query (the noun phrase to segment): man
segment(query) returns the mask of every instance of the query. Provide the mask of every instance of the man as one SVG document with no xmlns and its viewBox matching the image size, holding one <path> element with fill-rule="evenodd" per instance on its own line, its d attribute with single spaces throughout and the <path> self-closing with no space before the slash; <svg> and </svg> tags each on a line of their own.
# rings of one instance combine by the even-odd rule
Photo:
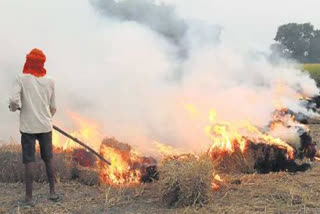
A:
<svg viewBox="0 0 320 214">
<path fill-rule="evenodd" d="M 55 192 L 55 178 L 52 157 L 53 159 L 52 146 L 52 116 L 56 113 L 55 94 L 55 88 L 54 81 L 50 78 L 46 76 L 46 70 L 44 67 L 46 57 L 40 49 L 33 49 L 26 57 L 26 61 L 23 69 L 23 73 L 17 77 L 9 103 L 10 110 L 14 112 L 20 109 L 20 130 L 21 134 L 22 156 L 25 167 L 25 184 L 26 188 L 25 197 L 25 205 L 34 206 L 32 195 L 33 171 L 33 167 L 35 159 L 35 143 L 37 139 L 39 141 L 41 157 L 45 163 L 50 189 L 49 199 L 55 201 L 59 199 L 59 197 Z"/>
</svg>

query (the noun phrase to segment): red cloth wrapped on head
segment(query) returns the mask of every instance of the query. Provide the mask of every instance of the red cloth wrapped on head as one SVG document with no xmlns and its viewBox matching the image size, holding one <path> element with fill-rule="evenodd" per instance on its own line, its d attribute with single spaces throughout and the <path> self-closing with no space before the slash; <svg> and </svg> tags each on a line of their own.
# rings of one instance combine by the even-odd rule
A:
<svg viewBox="0 0 320 214">
<path fill-rule="evenodd" d="M 46 69 L 44 68 L 44 64 L 46 60 L 46 56 L 44 54 L 41 50 L 34 48 L 26 57 L 26 61 L 23 69 L 23 73 L 25 74 L 29 74 L 33 75 L 37 77 L 42 77 L 46 75 Z"/>
</svg>

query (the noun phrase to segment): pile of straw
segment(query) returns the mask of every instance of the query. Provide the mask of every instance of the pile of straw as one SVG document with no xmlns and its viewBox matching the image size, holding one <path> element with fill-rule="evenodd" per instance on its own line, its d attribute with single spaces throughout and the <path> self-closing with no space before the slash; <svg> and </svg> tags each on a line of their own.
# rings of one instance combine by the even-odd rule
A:
<svg viewBox="0 0 320 214">
<path fill-rule="evenodd" d="M 212 192 L 211 187 L 211 182 L 213 166 L 211 161 L 206 157 L 201 157 L 199 158 L 190 156 L 189 158 L 185 159 L 169 159 L 163 162 L 159 169 L 160 179 L 158 185 L 160 196 L 162 200 L 165 205 L 170 207 L 193 206 L 200 206 L 206 204 L 208 200 L 210 192 Z"/>
</svg>

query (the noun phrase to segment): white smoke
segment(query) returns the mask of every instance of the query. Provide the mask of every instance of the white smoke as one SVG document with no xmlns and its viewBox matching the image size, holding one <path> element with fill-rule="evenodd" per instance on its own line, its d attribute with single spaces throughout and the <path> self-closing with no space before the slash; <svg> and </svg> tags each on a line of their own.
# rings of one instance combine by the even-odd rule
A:
<svg viewBox="0 0 320 214">
<path fill-rule="evenodd" d="M 5 10 L 0 15 L 0 25 L 5 27 L 0 37 L 1 48 L 0 59 L 0 96 L 2 100 L 0 110 L 0 118 L 5 121 L 0 125 L 0 138 L 8 140 L 11 135 L 18 139 L 18 118 L 7 110 L 7 99 L 11 84 L 14 80 L 15 75 L 21 73 L 26 54 L 34 47 L 42 48 L 47 56 L 46 67 L 49 75 L 54 77 L 56 83 L 58 110 L 55 120 L 64 127 L 71 126 L 66 111 L 72 111 L 97 122 L 105 135 L 112 136 L 147 151 L 154 140 L 175 146 L 187 151 L 205 149 L 210 142 L 203 132 L 207 124 L 210 109 L 216 109 L 219 119 L 232 121 L 247 120 L 258 126 L 264 126 L 269 122 L 272 112 L 280 105 L 288 105 L 296 111 L 306 111 L 297 98 L 298 92 L 310 96 L 320 93 L 314 81 L 292 65 L 277 67 L 271 65 L 264 59 L 245 56 L 224 45 L 217 45 L 217 36 L 213 42 L 209 39 L 218 32 L 212 29 L 218 23 L 200 22 L 204 27 L 198 27 L 197 21 L 184 21 L 175 15 L 168 16 L 174 18 L 158 20 L 156 14 L 152 15 L 152 22 L 161 21 L 163 26 L 171 26 L 171 21 L 188 26 L 181 37 L 178 33 L 179 42 L 175 43 L 161 29 L 151 27 L 141 18 L 116 20 L 114 15 L 101 17 L 87 0 L 53 1 L 30 0 L 27 7 L 18 6 L 17 0 L 0 4 Z M 182 46 L 189 52 L 182 60 L 178 54 Z M 187 106 L 192 103 L 196 110 L 190 114 Z M 129 4 L 139 2 L 138 9 L 147 1 L 133 1 Z M 179 81 L 175 77 L 178 71 Z"/>
<path fill-rule="evenodd" d="M 300 138 L 295 127 L 291 127 L 289 128 L 282 126 L 280 126 L 270 132 L 271 135 L 275 137 L 280 138 L 284 140 L 288 143 L 294 148 L 298 150 L 301 147 Z"/>
<path fill-rule="evenodd" d="M 143 25 L 157 32 L 168 39 L 173 43 L 178 44 L 180 43 L 181 38 L 183 38 L 187 30 L 187 25 L 184 20 L 176 15 L 174 7 L 167 5 L 162 4 L 158 4 L 152 0 L 132 0 L 128 1 L 106 0 L 91 0 L 92 5 L 102 14 L 122 21 L 134 21 Z"/>
<path fill-rule="evenodd" d="M 174 6 L 166 4 L 160 1 L 150 0 L 90 0 L 91 3 L 96 10 L 102 15 L 122 22 L 129 21 L 135 22 L 140 24 L 147 28 L 148 28 L 162 36 L 169 42 L 177 47 L 177 55 L 181 58 L 185 58 L 189 53 L 189 49 L 199 45 L 206 45 L 216 43 L 219 38 L 221 31 L 221 29 L 215 25 L 202 21 L 188 20 L 184 19 L 177 15 L 176 11 Z"/>
</svg>

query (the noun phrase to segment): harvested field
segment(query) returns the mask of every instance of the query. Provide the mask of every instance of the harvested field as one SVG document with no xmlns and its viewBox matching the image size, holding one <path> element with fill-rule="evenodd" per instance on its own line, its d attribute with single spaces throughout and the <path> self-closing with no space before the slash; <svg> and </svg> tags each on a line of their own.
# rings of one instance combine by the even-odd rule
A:
<svg viewBox="0 0 320 214">
<path fill-rule="evenodd" d="M 166 213 L 170 214 L 181 213 L 320 213 L 320 184 L 319 180 L 320 168 L 320 164 L 316 163 L 311 170 L 305 173 L 291 174 L 282 172 L 265 175 L 244 175 L 224 177 L 228 181 L 220 191 L 211 193 L 207 203 L 201 207 L 192 207 L 170 208 L 166 207 L 158 196 L 156 183 L 152 184 L 145 184 L 140 187 L 131 189 L 115 189 L 99 186 L 87 186 L 75 181 L 59 182 L 57 187 L 59 192 L 63 198 L 61 202 L 55 203 L 47 201 L 47 185 L 36 183 L 35 190 L 36 207 L 32 208 L 22 208 L 18 206 L 18 200 L 23 198 L 23 189 L 24 187 L 22 183 L 0 183 L 0 213 L 111 213 Z M 235 180 L 239 180 L 242 184 L 233 184 Z"/>
<path fill-rule="evenodd" d="M 18 179 L 12 182 L 13 177 L 6 177 L 1 175 L 0 192 L 0 213 L 126 213 L 166 213 L 170 214 L 181 213 L 320 213 L 320 162 L 313 163 L 311 169 L 305 172 L 291 173 L 284 172 L 265 174 L 250 174 L 217 172 L 223 180 L 218 191 L 208 190 L 208 177 L 212 172 L 205 173 L 206 169 L 210 169 L 206 161 L 195 164 L 189 161 L 181 166 L 169 162 L 160 167 L 160 181 L 131 188 L 113 188 L 93 182 L 84 182 L 80 174 L 84 174 L 94 181 L 94 173 L 87 169 L 78 174 L 78 178 L 67 177 L 58 180 L 57 190 L 62 196 L 62 201 L 55 203 L 47 201 L 47 186 L 41 178 L 35 185 L 34 195 L 37 205 L 33 208 L 27 208 L 19 207 L 18 200 L 23 199 L 24 184 Z M 178 182 L 181 186 L 178 200 L 176 204 L 169 206 L 163 201 L 163 196 L 168 193 L 168 189 L 163 188 L 166 184 L 171 182 L 175 186 Z M 311 128 L 314 141 L 320 143 L 320 124 L 312 124 Z M 1 161 L 5 160 L 4 156 L 5 152 L 1 149 L 0 156 Z M 1 165 L 1 173 L 6 173 L 2 167 L 6 165 Z M 182 173 L 186 168 L 188 172 Z M 161 179 L 161 175 L 166 177 Z"/>
<path fill-rule="evenodd" d="M 319 87 L 320 81 L 320 64 L 303 64 L 302 66 L 305 71 L 309 72 L 309 73 L 312 79 L 313 78 L 316 82 Z"/>
</svg>

